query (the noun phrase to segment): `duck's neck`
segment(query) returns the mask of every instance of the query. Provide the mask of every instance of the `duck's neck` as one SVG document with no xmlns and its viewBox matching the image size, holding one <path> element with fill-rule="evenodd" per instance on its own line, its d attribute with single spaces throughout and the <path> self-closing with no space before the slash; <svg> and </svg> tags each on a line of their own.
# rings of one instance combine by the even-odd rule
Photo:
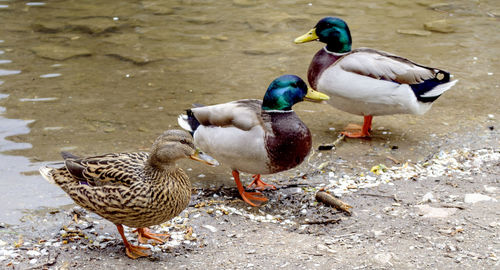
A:
<svg viewBox="0 0 500 270">
<path fill-rule="evenodd" d="M 147 161 L 146 169 L 150 172 L 156 171 L 159 172 L 164 172 L 166 173 L 174 171 L 176 168 L 176 163 L 173 161 L 165 163 L 166 162 L 161 162 L 153 156 L 150 156 Z"/>
<path fill-rule="evenodd" d="M 336 41 L 338 42 L 333 42 L 327 43 L 326 47 L 325 47 L 328 51 L 336 53 L 347 53 L 351 51 L 351 42 L 340 42 Z"/>
<path fill-rule="evenodd" d="M 339 52 L 331 50 L 328 48 L 328 44 L 327 46 L 323 47 L 323 49 L 327 54 L 335 56 L 338 58 L 350 52 L 351 50 L 349 49 L 348 51 L 344 52 Z"/>
<path fill-rule="evenodd" d="M 271 109 L 265 108 L 263 107 L 262 109 L 264 113 L 286 113 L 293 112 L 292 108 L 283 110 L 279 109 Z"/>
</svg>

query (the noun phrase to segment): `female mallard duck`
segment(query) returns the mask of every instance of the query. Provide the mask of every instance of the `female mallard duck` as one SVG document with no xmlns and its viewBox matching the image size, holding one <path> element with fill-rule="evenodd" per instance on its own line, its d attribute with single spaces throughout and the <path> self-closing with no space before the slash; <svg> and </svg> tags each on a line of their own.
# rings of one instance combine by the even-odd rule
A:
<svg viewBox="0 0 500 270">
<path fill-rule="evenodd" d="M 349 137 L 365 137 L 369 135 L 373 115 L 384 115 L 404 113 L 417 114 L 423 114 L 429 110 L 433 102 L 444 92 L 452 87 L 457 81 L 450 81 L 450 74 L 445 71 L 417 64 L 407 59 L 384 52 L 367 48 L 351 50 L 351 36 L 348 26 L 341 18 L 327 17 L 320 20 L 313 29 L 304 35 L 295 39 L 295 43 L 302 43 L 317 40 L 327 44 L 324 48 L 318 51 L 312 60 L 308 70 L 308 80 L 311 87 L 319 91 L 327 93 L 331 98 L 329 102 L 332 106 L 350 113 L 364 116 L 364 124 L 362 128 L 358 126 L 358 132 L 342 132 Z"/>
<path fill-rule="evenodd" d="M 191 185 L 187 175 L 175 165 L 176 160 L 188 157 L 195 160 L 205 162 L 196 155 L 191 135 L 181 130 L 168 130 L 155 140 L 151 152 L 116 153 L 84 158 L 79 158 L 68 153 L 62 153 L 65 160 L 65 166 L 60 168 L 41 167 L 40 171 L 44 178 L 60 187 L 79 205 L 99 215 L 115 224 L 123 240 L 126 250 L 126 254 L 132 259 L 149 255 L 142 250 L 149 248 L 131 245 L 125 237 L 122 224 L 131 227 L 137 228 L 140 243 L 145 238 L 163 242 L 158 236 L 169 236 L 150 233 L 146 227 L 163 223 L 179 214 L 189 204 L 191 192 Z"/>
<path fill-rule="evenodd" d="M 297 76 L 291 75 L 284 75 L 274 80 L 268 88 L 262 101 L 253 99 L 245 99 L 222 104 L 189 109 L 186 115 L 179 116 L 178 121 L 180 126 L 193 133 L 194 141 L 196 145 L 222 163 L 230 167 L 239 192 L 244 201 L 253 206 L 259 205 L 268 200 L 260 192 L 245 192 L 239 178 L 239 171 L 255 174 L 253 182 L 247 187 L 254 185 L 259 189 L 270 187 L 275 189 L 274 186 L 264 183 L 260 178 L 260 174 L 268 174 L 280 172 L 294 167 L 300 164 L 311 150 L 311 135 L 309 130 L 292 109 L 293 105 L 304 100 L 313 101 L 328 100 L 328 96 L 308 88 L 305 82 Z"/>
</svg>

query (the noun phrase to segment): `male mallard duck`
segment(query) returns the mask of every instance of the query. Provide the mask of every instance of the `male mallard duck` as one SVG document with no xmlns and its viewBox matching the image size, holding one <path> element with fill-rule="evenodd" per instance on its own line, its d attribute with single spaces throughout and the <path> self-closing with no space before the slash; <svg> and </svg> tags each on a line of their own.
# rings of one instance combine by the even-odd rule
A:
<svg viewBox="0 0 500 270">
<path fill-rule="evenodd" d="M 158 236 L 169 236 L 164 234 L 151 234 L 146 227 L 163 223 L 179 214 L 189 204 L 191 193 L 191 184 L 188 177 L 182 169 L 176 167 L 176 160 L 188 157 L 195 160 L 205 162 L 196 155 L 191 135 L 181 130 L 169 130 L 157 138 L 152 147 L 151 152 L 116 153 L 84 158 L 79 158 L 68 153 L 62 153 L 65 160 L 65 166 L 60 168 L 41 167 L 40 172 L 44 178 L 60 187 L 79 205 L 99 215 L 115 224 L 123 240 L 126 250 L 126 254 L 133 259 L 143 256 L 149 256 L 143 250 L 148 248 L 131 245 L 125 237 L 122 224 L 131 227 L 137 228 L 140 243 L 145 238 L 163 242 Z"/>
<path fill-rule="evenodd" d="M 268 174 L 275 173 L 290 169 L 300 164 L 308 154 L 312 144 L 310 131 L 292 109 L 293 105 L 304 100 L 311 101 L 317 101 L 328 100 L 328 96 L 308 88 L 305 82 L 299 77 L 292 75 L 284 75 L 274 80 L 269 86 L 262 101 L 254 99 L 245 99 L 222 104 L 203 107 L 193 108 L 187 111 L 187 115 L 181 115 L 178 119 L 179 125 L 193 134 L 195 144 L 214 158 L 230 167 L 239 192 L 244 201 L 253 206 L 259 205 L 268 200 L 260 192 L 245 192 L 239 178 L 239 171 L 255 174 L 253 182 L 247 187 L 255 185 L 259 190 L 268 187 L 275 188 L 274 186 L 264 183 L 260 178 L 260 174 Z"/>
<path fill-rule="evenodd" d="M 333 17 L 327 17 L 320 20 L 313 29 L 304 35 L 295 39 L 295 43 L 302 43 L 317 40 L 327 44 L 324 48 L 318 51 L 312 60 L 308 70 L 308 80 L 311 87 L 319 91 L 327 93 L 331 98 L 329 102 L 332 106 L 350 113 L 364 116 L 364 124 L 362 128 L 358 126 L 358 132 L 342 132 L 349 137 L 368 137 L 373 116 L 404 113 L 417 114 L 423 114 L 429 110 L 433 102 L 444 92 L 452 87 L 457 81 L 450 81 L 450 74 L 446 71 L 417 64 L 407 59 L 381 51 L 365 48 L 351 50 L 351 36 L 347 24 L 341 19 Z"/>
</svg>

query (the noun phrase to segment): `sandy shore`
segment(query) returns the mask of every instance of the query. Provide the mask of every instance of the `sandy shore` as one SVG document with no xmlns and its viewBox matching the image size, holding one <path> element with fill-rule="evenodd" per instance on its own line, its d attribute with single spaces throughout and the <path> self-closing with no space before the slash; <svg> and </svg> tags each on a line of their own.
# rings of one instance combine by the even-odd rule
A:
<svg viewBox="0 0 500 270">
<path fill-rule="evenodd" d="M 469 148 L 454 148 L 455 144 L 447 142 L 448 147 L 439 147 L 426 160 L 380 168 L 375 174 L 368 168 L 363 172 L 344 171 L 334 164 L 330 164 L 324 155 L 309 161 L 314 169 L 306 172 L 295 172 L 295 176 L 279 181 L 273 178 L 279 190 L 264 192 L 271 200 L 262 208 L 250 208 L 239 200 L 234 187 L 194 190 L 192 203 L 180 216 L 169 222 L 153 228 L 157 232 L 168 232 L 172 235 L 164 245 L 150 245 L 152 257 L 131 260 L 125 255 L 123 245 L 113 224 L 72 205 L 62 209 L 48 209 L 27 213 L 20 225 L 13 226 L 2 224 L 0 228 L 0 265 L 6 269 L 119 269 L 123 268 L 152 269 L 412 269 L 456 269 L 491 269 L 499 266 L 500 246 L 499 236 L 500 214 L 500 152 L 497 132 L 471 134 Z M 353 207 L 351 216 L 315 200 L 315 193 L 321 189 L 328 191 Z M 136 237 L 129 228 L 128 238 L 135 241 Z M 76 223 L 72 218 L 75 214 L 79 217 Z"/>
</svg>

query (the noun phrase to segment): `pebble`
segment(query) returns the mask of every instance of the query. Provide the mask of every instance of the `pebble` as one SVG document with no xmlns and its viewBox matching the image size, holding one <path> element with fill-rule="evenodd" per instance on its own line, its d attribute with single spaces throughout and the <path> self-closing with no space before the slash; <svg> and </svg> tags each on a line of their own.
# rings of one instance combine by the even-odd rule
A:
<svg viewBox="0 0 500 270">
<path fill-rule="evenodd" d="M 376 262 L 383 265 L 387 264 L 392 265 L 390 262 L 391 258 L 392 260 L 392 255 L 389 253 L 381 253 L 377 254 L 373 257 Z"/>
<path fill-rule="evenodd" d="M 31 258 L 36 257 L 41 255 L 41 253 L 35 250 L 30 250 L 27 252 L 28 258 Z"/>
<path fill-rule="evenodd" d="M 464 202 L 467 203 L 475 203 L 483 201 L 495 201 L 497 200 L 493 198 L 486 195 L 481 194 L 477 193 L 474 193 L 470 194 L 465 194 Z"/>
<path fill-rule="evenodd" d="M 420 210 L 420 214 L 425 218 L 444 218 L 449 216 L 455 213 L 458 210 L 455 208 L 438 208 L 432 207 L 428 205 L 417 205 L 416 207 Z"/>
<path fill-rule="evenodd" d="M 425 23 L 424 26 L 425 29 L 431 31 L 443 33 L 450 33 L 455 32 L 455 27 L 450 21 L 445 19 L 440 19 L 442 20 L 438 20 Z"/>
<path fill-rule="evenodd" d="M 217 228 L 213 227 L 215 226 L 207 225 L 203 225 L 201 226 L 207 229 L 213 233 L 217 232 Z"/>
<path fill-rule="evenodd" d="M 431 32 L 429 31 L 424 30 L 408 29 L 399 29 L 398 28 L 397 33 L 402 34 L 408 35 L 421 36 L 427 36 L 431 35 Z"/>
<path fill-rule="evenodd" d="M 489 186 L 485 185 L 483 186 L 485 191 L 489 193 L 494 193 L 497 189 L 497 187 Z"/>
<path fill-rule="evenodd" d="M 75 57 L 80 56 L 90 56 L 92 53 L 88 50 L 84 48 L 80 48 L 64 46 L 59 46 L 52 44 L 46 44 L 30 48 L 37 56 L 54 60 L 64 60 Z"/>
<path fill-rule="evenodd" d="M 434 202 L 436 201 L 433 194 L 431 193 L 433 192 L 429 192 L 425 194 L 422 198 L 422 202 Z"/>
</svg>

